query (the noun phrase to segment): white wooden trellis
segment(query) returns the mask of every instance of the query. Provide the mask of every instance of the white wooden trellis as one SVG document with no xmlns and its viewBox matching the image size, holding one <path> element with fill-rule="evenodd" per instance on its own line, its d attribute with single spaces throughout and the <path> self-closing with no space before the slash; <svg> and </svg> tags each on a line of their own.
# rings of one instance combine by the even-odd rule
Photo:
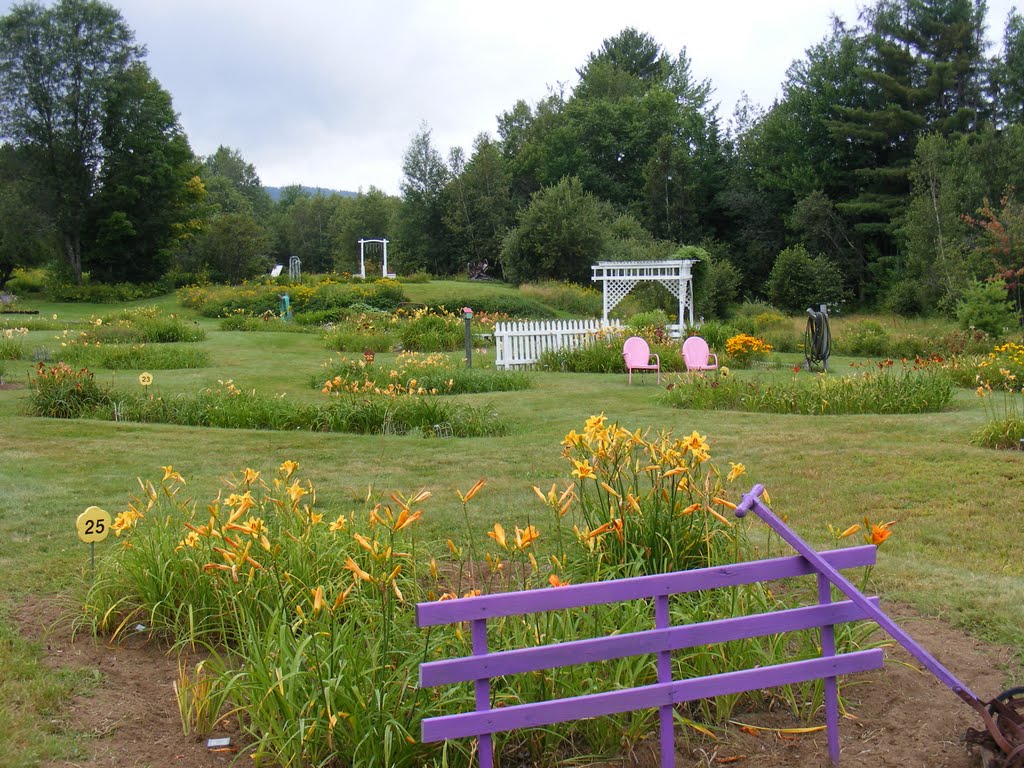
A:
<svg viewBox="0 0 1024 768">
<path fill-rule="evenodd" d="M 494 330 L 496 353 L 495 366 L 501 370 L 535 365 L 544 351 L 579 347 L 587 343 L 591 337 L 603 329 L 621 327 L 617 320 L 609 324 L 595 319 L 583 320 L 496 322 Z"/>
<path fill-rule="evenodd" d="M 680 260 L 621 262 L 600 262 L 592 267 L 592 281 L 603 283 L 603 322 L 607 325 L 609 312 L 640 282 L 657 282 L 665 286 L 678 300 L 678 321 L 681 333 L 683 322 L 694 325 L 694 314 L 692 284 L 692 265 L 697 261 L 692 259 Z"/>
</svg>

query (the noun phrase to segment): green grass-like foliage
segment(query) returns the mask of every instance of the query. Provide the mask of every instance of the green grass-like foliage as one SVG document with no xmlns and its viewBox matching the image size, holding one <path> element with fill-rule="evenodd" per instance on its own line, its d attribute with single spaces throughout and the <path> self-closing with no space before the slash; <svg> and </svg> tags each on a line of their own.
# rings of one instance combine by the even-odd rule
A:
<svg viewBox="0 0 1024 768">
<path fill-rule="evenodd" d="M 651 353 L 659 355 L 662 372 L 678 372 L 685 368 L 679 343 L 658 337 L 653 326 L 635 331 L 608 329 L 594 334 L 593 338 L 578 347 L 544 351 L 538 359 L 537 367 L 544 370 L 578 373 L 615 373 L 626 372 L 622 354 L 623 344 L 627 336 L 634 333 L 645 337 L 649 343 Z"/>
<path fill-rule="evenodd" d="M 27 329 L 23 327 L 8 328 L 0 329 L 0 360 L 19 360 L 24 356 L 25 350 L 25 339 L 28 333 Z"/>
<path fill-rule="evenodd" d="M 432 691 L 417 690 L 418 665 L 426 660 L 471 654 L 469 632 L 458 625 L 419 631 L 414 610 L 416 602 L 455 599 L 495 590 L 545 588 L 672 568 L 731 563 L 750 555 L 743 524 L 729 517 L 730 486 L 744 473 L 739 464 L 724 478 L 711 462 L 708 440 L 697 433 L 682 439 L 625 430 L 596 415 L 566 437 L 566 459 L 574 480 L 546 493 L 535 488 L 543 507 L 524 524 L 496 522 L 487 534 L 453 531 L 446 550 L 449 561 L 438 566 L 416 536 L 430 492 L 362 496 L 326 513 L 292 461 L 284 461 L 273 478 L 250 469 L 224 481 L 212 502 L 194 500 L 179 472 L 167 465 L 159 482 L 140 481 L 141 490 L 116 517 L 112 528 L 122 543 L 101 560 L 87 588 L 82 623 L 116 637 L 137 622 L 172 637 L 182 658 L 177 693 L 186 731 L 204 732 L 209 720 L 201 713 L 222 704 L 237 714 L 251 759 L 282 765 L 465 766 L 475 753 L 469 739 L 429 746 L 416 739 L 420 719 L 473 709 L 471 686 L 448 686 Z M 656 726 L 656 714 L 649 710 L 500 735 L 495 742 L 499 754 L 521 754 L 534 765 L 551 766 L 573 753 L 616 754 L 633 747 Z M 639 601 L 572 611 L 494 619 L 487 626 L 493 648 L 516 648 L 577 638 L 651 628 L 650 605 Z M 639 656 L 492 681 L 491 696 L 496 708 L 647 684 L 657 681 L 654 658 Z M 818 655 L 817 633 L 807 632 L 674 652 L 673 673 L 677 680 Z M 695 593 L 671 602 L 673 624 L 690 623 L 780 607 L 779 601 L 762 585 Z M 729 718 L 740 697 L 730 696 L 689 709 L 686 716 L 717 721 Z M 782 700 L 809 716 L 820 702 L 820 683 L 781 693 Z M 470 503 L 486 494 L 483 479 L 460 496 L 468 520 Z M 192 672 L 185 655 L 199 646 L 207 656 Z M 840 630 L 839 646 L 847 650 L 854 638 Z M 533 556 L 543 542 L 551 558 Z"/>
<path fill-rule="evenodd" d="M 505 434 L 511 427 L 485 406 L 477 406 L 413 394 L 368 397 L 349 394 L 340 395 L 323 404 L 305 404 L 240 389 L 231 381 L 221 382 L 219 387 L 205 389 L 194 395 L 177 396 L 173 398 L 101 389 L 86 369 L 77 371 L 60 362 L 51 368 L 41 365 L 30 392 L 28 412 L 32 415 L 72 418 L 118 419 L 126 421 L 224 428 L 358 433 L 419 434 L 426 436 L 478 437 Z"/>
<path fill-rule="evenodd" d="M 124 310 L 97 318 L 85 332 L 88 340 L 104 343 L 157 343 L 196 342 L 205 340 L 206 332 L 194 322 L 187 322 L 178 316 L 162 314 L 157 307 L 141 307 Z"/>
<path fill-rule="evenodd" d="M 391 311 L 407 300 L 400 284 L 393 280 L 380 279 L 370 283 L 346 284 L 325 280 L 314 285 L 280 286 L 268 285 L 216 286 L 189 286 L 178 290 L 179 303 L 207 317 L 226 317 L 240 310 L 254 317 L 269 312 L 279 312 L 282 294 L 288 294 L 292 311 L 296 313 L 332 310 L 362 303 L 381 310 Z"/>
<path fill-rule="evenodd" d="M 603 311 L 602 296 L 600 291 L 592 287 L 567 282 L 551 281 L 522 284 L 519 290 L 523 296 L 540 302 L 568 315 L 579 317 L 600 317 Z"/>
<path fill-rule="evenodd" d="M 342 356 L 325 364 L 323 371 L 311 376 L 310 385 L 328 392 L 377 393 L 384 391 L 405 393 L 411 391 L 426 394 L 458 394 L 524 390 L 534 386 L 534 380 L 527 372 L 474 368 L 466 368 L 462 360 L 437 353 L 426 355 L 413 352 L 402 352 L 391 365 L 378 362 L 368 363 L 365 358 L 351 359 Z"/>
<path fill-rule="evenodd" d="M 220 320 L 220 329 L 225 331 L 260 332 L 305 333 L 318 333 L 321 329 L 313 325 L 307 325 L 296 322 L 287 322 L 274 313 L 269 312 L 256 318 L 243 312 L 233 314 Z"/>
<path fill-rule="evenodd" d="M 679 408 L 706 410 L 730 410 L 811 415 L 866 414 L 899 414 L 935 412 L 947 409 L 953 400 L 954 390 L 951 379 L 940 370 L 906 370 L 898 372 L 887 369 L 846 377 L 797 375 L 787 382 L 767 382 L 755 379 L 741 379 L 734 376 L 719 377 L 688 374 L 671 383 L 659 397 L 660 402 Z"/>
<path fill-rule="evenodd" d="M 207 367 L 210 361 L 209 352 L 187 345 L 103 344 L 78 341 L 63 342 L 53 355 L 71 365 L 93 369 L 130 370 L 139 369 L 165 370 L 174 369 L 193 369 Z"/>
<path fill-rule="evenodd" d="M 65 363 L 61 362 L 50 367 L 40 362 L 32 382 L 32 389 L 27 408 L 29 415 L 56 418 L 80 418 L 111 405 L 110 394 L 97 384 L 92 373 L 86 369 L 75 369 Z"/>
</svg>

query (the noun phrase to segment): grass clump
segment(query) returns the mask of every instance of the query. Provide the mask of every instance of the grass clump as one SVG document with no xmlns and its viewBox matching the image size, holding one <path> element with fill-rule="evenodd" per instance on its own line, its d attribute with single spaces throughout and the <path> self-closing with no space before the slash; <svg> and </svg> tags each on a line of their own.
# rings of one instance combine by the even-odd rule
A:
<svg viewBox="0 0 1024 768">
<path fill-rule="evenodd" d="M 526 298 L 533 299 L 568 315 L 576 317 L 600 317 L 603 310 L 602 293 L 594 287 L 559 281 L 540 281 L 542 282 L 522 284 L 519 288 L 520 294 Z"/>
<path fill-rule="evenodd" d="M 951 378 L 940 370 L 928 369 L 895 371 L 885 367 L 878 371 L 843 377 L 822 374 L 811 377 L 793 377 L 789 382 L 768 382 L 756 379 L 743 379 L 733 376 L 711 377 L 689 374 L 668 385 L 666 391 L 659 396 L 659 401 L 672 407 L 703 410 L 734 410 L 767 413 L 817 415 L 863 414 L 906 414 L 944 411 L 952 404 L 954 390 Z"/>
<path fill-rule="evenodd" d="M 0 360 L 21 360 L 25 353 L 24 345 L 26 337 L 28 333 L 28 329 L 23 327 L 8 328 L 0 329 Z"/>
<path fill-rule="evenodd" d="M 161 396 L 100 389 L 87 369 L 76 371 L 61 363 L 48 369 L 42 364 L 33 385 L 28 412 L 32 415 L 65 418 L 85 418 L 235 429 L 296 430 L 366 434 L 417 434 L 426 437 L 478 437 L 506 434 L 511 427 L 487 406 L 477 406 L 409 392 L 368 396 L 342 392 L 325 404 L 304 404 L 291 401 L 282 396 L 269 396 L 239 389 L 232 381 L 220 381 L 218 388 L 207 388 L 194 395 L 180 395 L 166 399 Z"/>
<path fill-rule="evenodd" d="M 91 326 L 84 333 L 86 340 L 110 344 L 115 343 L 159 343 L 196 342 L 205 340 L 207 333 L 195 323 L 189 323 L 174 315 L 163 315 L 157 307 L 140 307 L 124 310 L 93 319 Z"/>
<path fill-rule="evenodd" d="M 27 410 L 30 415 L 54 418 L 81 418 L 110 405 L 111 401 L 109 394 L 96 383 L 92 372 L 84 368 L 76 370 L 63 361 L 50 366 L 40 362 L 33 380 Z"/>
<path fill-rule="evenodd" d="M 625 372 L 622 350 L 628 329 L 611 327 L 591 334 L 585 342 L 576 347 L 543 351 L 538 359 L 537 367 L 543 370 L 577 373 L 616 373 Z M 651 354 L 659 354 L 662 372 L 677 372 L 684 369 L 680 346 L 676 341 L 668 339 L 652 325 L 635 331 L 649 342 Z"/>
<path fill-rule="evenodd" d="M 127 370 L 140 369 L 167 370 L 174 369 L 194 369 L 206 367 L 210 364 L 209 352 L 187 345 L 162 344 L 158 345 L 134 344 L 103 344 L 96 342 L 91 344 L 84 340 L 71 340 L 62 343 L 54 355 L 70 365 L 93 369 Z"/>
<path fill-rule="evenodd" d="M 454 395 L 472 393 L 525 390 L 535 385 L 533 378 L 525 372 L 475 368 L 466 368 L 461 360 L 438 353 L 424 354 L 413 352 L 404 352 L 399 354 L 392 365 L 376 362 L 368 362 L 366 358 L 354 359 L 343 357 L 326 363 L 322 372 L 311 376 L 310 385 L 321 389 L 326 393 L 334 392 L 369 393 L 380 394 L 387 392 Z"/>
</svg>

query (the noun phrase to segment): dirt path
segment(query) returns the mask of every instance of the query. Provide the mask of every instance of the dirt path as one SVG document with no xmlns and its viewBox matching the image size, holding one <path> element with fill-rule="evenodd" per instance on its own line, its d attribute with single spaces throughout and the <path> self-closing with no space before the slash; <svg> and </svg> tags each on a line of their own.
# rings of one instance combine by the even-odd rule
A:
<svg viewBox="0 0 1024 768">
<path fill-rule="evenodd" d="M 56 667 L 83 667 L 99 670 L 103 679 L 93 694 L 70 701 L 62 717 L 68 728 L 95 736 L 87 744 L 92 758 L 83 762 L 57 762 L 48 765 L 131 768 L 174 766 L 182 768 L 213 768 L 229 765 L 235 754 L 209 751 L 203 743 L 182 734 L 172 686 L 177 674 L 176 660 L 154 644 L 139 638 L 114 647 L 80 636 L 74 640 L 54 601 L 40 600 L 22 606 L 13 614 L 23 633 L 44 645 L 47 664 Z M 975 764 L 959 740 L 967 727 L 981 727 L 975 713 L 897 648 L 889 648 L 885 669 L 851 678 L 843 693 L 853 718 L 842 721 L 842 768 L 968 768 Z M 829 765 L 824 734 L 785 736 L 768 731 L 745 733 L 736 726 L 719 742 L 677 741 L 677 767 L 722 765 L 821 768 Z M 984 699 L 1000 692 L 1014 663 L 1009 650 L 982 644 L 938 621 L 915 617 L 909 610 L 889 607 L 911 634 Z M 756 727 L 787 728 L 802 726 L 787 711 L 737 713 L 736 720 Z M 604 765 L 659 766 L 656 756 L 642 749 L 640 755 Z M 217 736 L 231 736 L 237 744 L 237 734 L 226 731 Z"/>
</svg>

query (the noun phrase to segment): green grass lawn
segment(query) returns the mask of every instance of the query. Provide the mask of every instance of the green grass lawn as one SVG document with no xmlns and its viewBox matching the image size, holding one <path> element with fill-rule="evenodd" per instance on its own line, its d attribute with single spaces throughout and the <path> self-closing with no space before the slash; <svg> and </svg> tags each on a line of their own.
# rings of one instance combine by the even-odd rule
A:
<svg viewBox="0 0 1024 768">
<path fill-rule="evenodd" d="M 74 592 L 88 575 L 88 548 L 74 537 L 74 518 L 93 503 L 117 513 L 140 477 L 159 479 L 168 463 L 183 474 L 195 499 L 206 503 L 222 477 L 247 467 L 268 471 L 290 458 L 317 487 L 319 506 L 341 512 L 372 485 L 376 492 L 430 490 L 434 496 L 425 503 L 424 536 L 439 543 L 466 527 L 455 489 L 466 490 L 482 477 L 488 482 L 471 507 L 473 532 L 481 538 L 496 520 L 508 527 L 542 515 L 531 485 L 546 487 L 570 478 L 559 444 L 569 429 L 580 429 L 588 416 L 601 412 L 629 427 L 709 435 L 713 461 L 727 470 L 729 461 L 745 463 L 750 483 L 761 482 L 769 489 L 775 510 L 788 516 L 791 526 L 817 546 L 828 543 L 827 524 L 843 528 L 868 516 L 874 522 L 896 520 L 895 533 L 882 549 L 876 573 L 883 595 L 965 628 L 982 639 L 1013 645 L 1024 659 L 1024 537 L 1024 452 L 995 452 L 968 445 L 968 434 L 986 421 L 983 405 L 964 390 L 948 413 L 909 416 L 802 416 L 677 410 L 657 404 L 653 375 L 627 386 L 625 375 L 535 374 L 538 386 L 528 391 L 465 396 L 471 403 L 487 403 L 515 423 L 514 434 L 507 437 L 429 441 L 416 437 L 267 432 L 31 418 L 21 414 L 28 389 L 0 390 L 0 594 L 8 607 L 21 604 L 30 596 Z M 209 336 L 197 345 L 209 352 L 213 364 L 205 369 L 155 372 L 154 390 L 168 397 L 230 379 L 239 387 L 308 401 L 326 397 L 308 386 L 308 376 L 333 355 L 314 334 L 221 332 L 215 321 L 199 320 Z M 57 756 L 70 742 L 54 736 L 47 715 L 60 706 L 60 691 L 79 689 L 89 682 L 44 670 L 0 610 L 0 650 L 20 662 L 0 668 L 0 713 L 12 725 L 0 739 L 0 755 L 24 743 L 25 754 Z M 108 313 L 111 306 L 34 304 L 23 305 L 68 319 Z M 98 371 L 96 380 L 122 388 L 137 386 L 138 371 Z M 26 381 L 33 362 L 9 362 L 7 381 Z M 169 299 L 137 302 L 188 315 Z M 847 372 L 853 360 L 833 359 L 835 373 Z M 476 287 L 468 284 L 450 284 L 452 294 Z M 785 369 L 749 375 L 793 376 Z M 111 537 L 98 550 L 115 546 Z"/>
</svg>

